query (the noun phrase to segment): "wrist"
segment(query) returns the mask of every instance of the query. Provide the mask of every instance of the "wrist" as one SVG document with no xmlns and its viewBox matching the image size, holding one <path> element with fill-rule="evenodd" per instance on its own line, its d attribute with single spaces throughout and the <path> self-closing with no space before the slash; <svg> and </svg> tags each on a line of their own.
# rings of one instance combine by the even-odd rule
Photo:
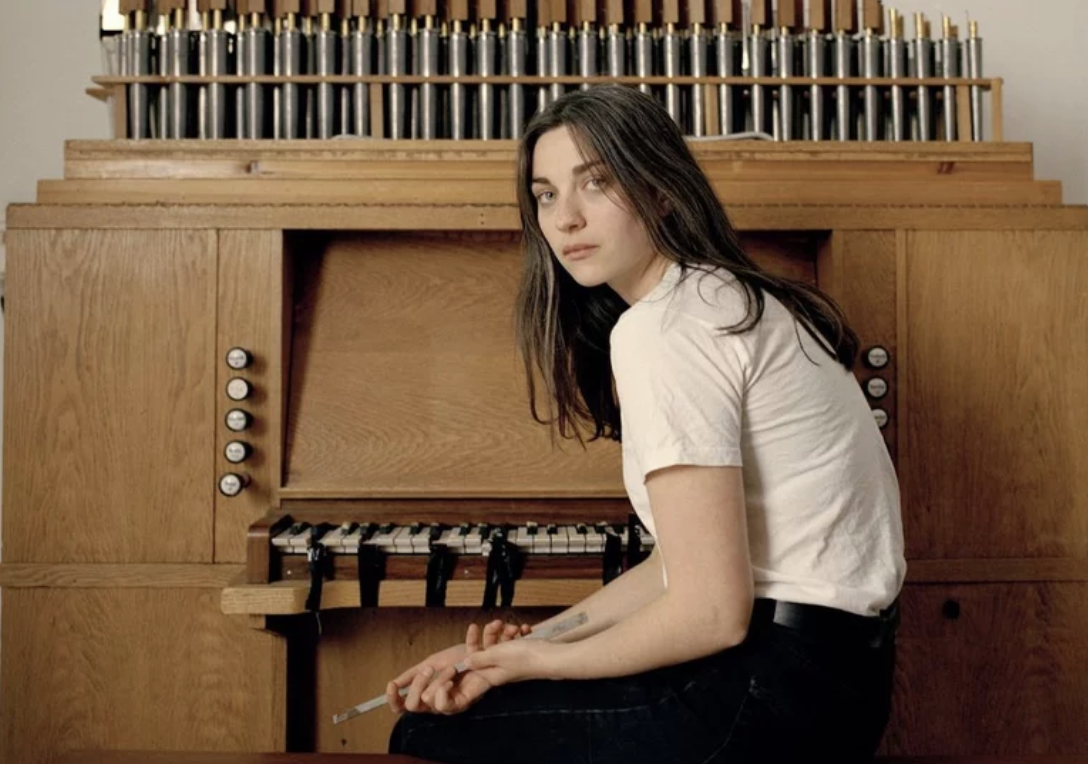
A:
<svg viewBox="0 0 1088 764">
<path fill-rule="evenodd" d="M 571 646 L 564 643 L 542 642 L 536 651 L 536 655 L 531 667 L 530 674 L 526 679 L 548 679 L 553 680 L 563 678 L 562 668 L 565 664 L 564 656 L 569 653 Z"/>
</svg>

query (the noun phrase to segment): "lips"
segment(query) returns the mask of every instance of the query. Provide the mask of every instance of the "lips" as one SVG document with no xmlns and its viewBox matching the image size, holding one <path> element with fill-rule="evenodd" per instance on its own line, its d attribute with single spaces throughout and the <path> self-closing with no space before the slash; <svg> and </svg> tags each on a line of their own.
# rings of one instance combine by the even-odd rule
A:
<svg viewBox="0 0 1088 764">
<path fill-rule="evenodd" d="M 563 253 L 568 260 L 579 260 L 589 256 L 596 248 L 596 245 L 582 244 L 577 245 L 570 245 L 564 248 Z"/>
</svg>

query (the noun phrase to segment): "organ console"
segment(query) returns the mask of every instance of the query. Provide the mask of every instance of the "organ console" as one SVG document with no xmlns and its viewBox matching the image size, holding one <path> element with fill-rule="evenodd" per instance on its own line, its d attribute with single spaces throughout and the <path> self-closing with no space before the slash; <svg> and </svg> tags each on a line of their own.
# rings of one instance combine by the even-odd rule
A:
<svg viewBox="0 0 1088 764">
<path fill-rule="evenodd" d="M 954 123 L 925 22 L 906 41 L 900 17 L 882 27 L 851 3 L 811 2 L 805 23 L 790 3 L 477 3 L 205 2 L 197 25 L 183 4 L 123 2 L 122 74 L 99 81 L 126 94 L 113 100 L 125 134 L 162 140 L 69 141 L 62 178 L 41 180 L 34 204 L 13 205 L 7 216 L 3 607 L 0 759 L 46 761 L 68 747 L 274 751 L 384 751 L 392 718 L 369 713 L 334 728 L 330 721 L 419 657 L 462 638 L 467 622 L 497 615 L 533 622 L 579 600 L 643 559 L 654 543 L 630 517 L 615 442 L 555 443 L 530 417 L 509 320 L 520 266 L 513 160 L 518 120 L 569 88 L 617 77 L 678 108 L 695 152 L 751 255 L 771 271 L 817 284 L 839 301 L 862 341 L 855 372 L 900 476 L 908 562 L 893 715 L 882 749 L 891 755 L 1085 753 L 1082 721 L 1088 708 L 1088 411 L 1084 406 L 1088 209 L 1063 203 L 1061 184 L 1035 177 L 1031 146 L 1001 139 L 998 80 L 953 79 Z M 909 50 L 907 77 L 868 79 L 850 63 L 879 39 L 888 51 Z M 996 111 L 987 140 L 977 140 L 971 87 L 988 88 Z M 751 129 L 757 123 L 783 140 L 720 140 Z M 758 57 L 771 60 L 760 79 L 747 76 Z M 221 71 L 219 29 L 227 39 L 226 76 Z M 783 77 L 790 44 L 798 74 Z"/>
</svg>

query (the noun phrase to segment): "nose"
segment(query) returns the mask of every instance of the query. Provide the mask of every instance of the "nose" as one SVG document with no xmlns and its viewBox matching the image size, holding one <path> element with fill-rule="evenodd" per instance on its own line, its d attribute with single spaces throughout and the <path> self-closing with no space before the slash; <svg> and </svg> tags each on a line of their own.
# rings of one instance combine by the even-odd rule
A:
<svg viewBox="0 0 1088 764">
<path fill-rule="evenodd" d="M 576 194 L 566 194 L 558 200 L 555 218 L 555 224 L 560 231 L 565 233 L 577 230 L 586 224 L 580 208 Z"/>
</svg>

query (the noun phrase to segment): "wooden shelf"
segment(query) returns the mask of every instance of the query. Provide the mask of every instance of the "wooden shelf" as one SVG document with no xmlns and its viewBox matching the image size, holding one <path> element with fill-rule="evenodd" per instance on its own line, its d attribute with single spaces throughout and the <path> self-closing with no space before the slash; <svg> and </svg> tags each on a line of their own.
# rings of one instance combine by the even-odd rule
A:
<svg viewBox="0 0 1088 764">
<path fill-rule="evenodd" d="M 1021 583 L 1063 581 L 1079 582 L 1088 581 L 1088 561 L 1063 559 L 1023 559 L 991 560 L 908 560 L 907 583 L 912 585 L 957 583 L 964 584 Z M 304 604 L 310 589 L 307 581 L 283 581 L 270 584 L 246 584 L 242 574 L 222 591 L 221 606 L 223 613 L 234 615 L 285 615 L 306 613 Z M 514 605 L 518 607 L 572 605 L 601 588 L 600 580 L 583 579 L 530 579 L 518 581 L 515 590 Z M 378 607 L 422 607 L 425 601 L 425 581 L 386 581 L 381 584 Z M 321 610 L 359 607 L 359 585 L 352 581 L 326 581 L 323 585 Z M 482 581 L 452 581 L 448 584 L 446 607 L 479 607 L 483 597 L 484 586 Z"/>
<path fill-rule="evenodd" d="M 8 229 L 131 229 L 157 230 L 182 228 L 198 230 L 376 230 L 418 233 L 424 231 L 477 232 L 516 232 L 522 229 L 516 205 L 455 204 L 425 207 L 393 204 L 371 205 L 270 204 L 266 205 L 211 204 L 207 205 L 145 203 L 121 205 L 89 204 L 53 205 L 15 204 L 8 207 Z M 852 205 L 807 205 L 783 203 L 779 204 L 738 204 L 728 207 L 731 222 L 739 231 L 838 231 L 886 229 L 911 230 L 1082 230 L 1088 228 L 1088 206 L 968 204 L 941 206 L 897 204 L 863 207 Z"/>
<path fill-rule="evenodd" d="M 263 585 L 246 584 L 241 576 L 223 590 L 221 601 L 222 612 L 233 615 L 283 615 L 304 613 L 310 584 L 305 581 L 286 581 Z M 601 588 L 600 580 L 584 579 L 532 579 L 517 582 L 514 602 L 518 607 L 538 606 L 564 606 L 576 603 Z M 385 581 L 380 586 L 379 607 L 423 607 L 425 602 L 425 581 Z M 358 607 L 360 601 L 358 583 L 350 581 L 327 581 L 323 584 L 321 610 Z M 479 607 L 483 599 L 484 585 L 483 581 L 452 581 L 447 585 L 446 607 Z"/>
<path fill-rule="evenodd" d="M 915 78 L 809 77 L 675 76 L 622 77 L 566 75 L 562 76 L 530 75 L 459 76 L 443 75 L 428 76 L 410 75 L 227 75 L 218 76 L 198 75 L 142 75 L 138 76 L 96 76 L 91 78 L 95 84 L 104 87 L 134 84 L 161 85 L 174 84 L 296 84 L 306 85 L 323 84 L 435 84 L 544 85 L 548 84 L 693 85 L 837 86 L 860 87 L 870 86 L 887 87 L 896 86 L 907 87 L 928 86 L 932 87 L 961 86 L 977 87 L 987 90 L 1001 87 L 1003 80 L 999 78 Z"/>
<path fill-rule="evenodd" d="M 208 563 L 172 564 L 132 563 L 128 564 L 60 563 L 9 563 L 0 564 L 0 586 L 7 588 L 159 588 L 167 589 L 222 588 L 244 572 L 244 566 L 237 564 L 214 564 Z"/>
</svg>

